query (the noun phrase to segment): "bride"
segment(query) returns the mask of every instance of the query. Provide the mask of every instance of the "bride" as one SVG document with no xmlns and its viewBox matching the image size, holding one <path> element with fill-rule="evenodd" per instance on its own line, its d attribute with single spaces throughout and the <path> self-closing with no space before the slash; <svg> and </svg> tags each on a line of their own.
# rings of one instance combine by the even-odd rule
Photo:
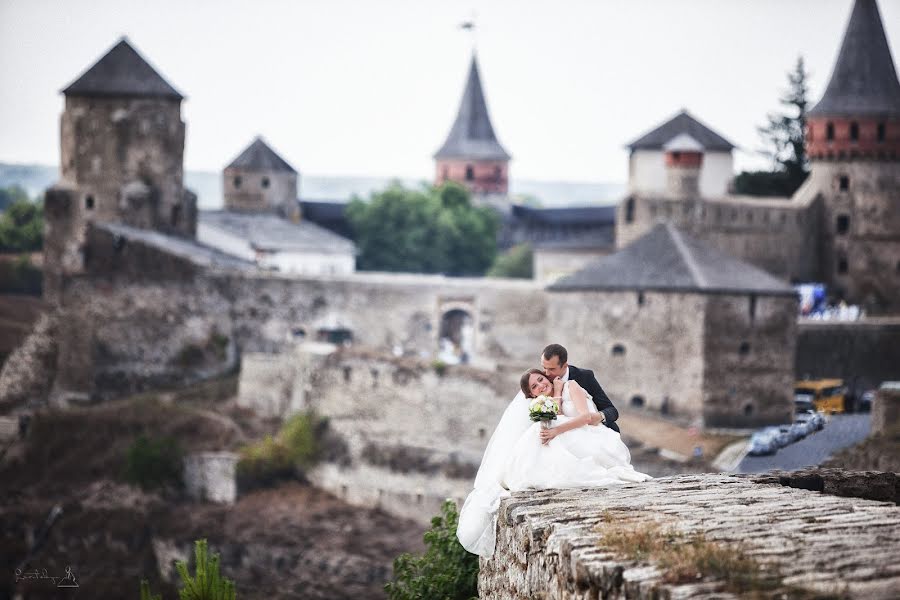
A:
<svg viewBox="0 0 900 600">
<path fill-rule="evenodd" d="M 474 485 L 460 512 L 457 535 L 465 550 L 489 558 L 494 552 L 495 541 L 496 515 L 501 499 L 515 490 L 578 487 L 602 487 L 624 483 L 645 481 L 651 477 L 634 470 L 630 463 L 630 453 L 617 432 L 600 425 L 601 417 L 589 394 L 575 381 L 552 381 L 539 369 L 531 369 L 523 374 L 520 381 L 522 391 L 506 409 L 486 448 Z M 560 413 L 549 428 L 530 421 L 528 409 L 529 399 L 542 395 L 560 398 Z"/>
</svg>

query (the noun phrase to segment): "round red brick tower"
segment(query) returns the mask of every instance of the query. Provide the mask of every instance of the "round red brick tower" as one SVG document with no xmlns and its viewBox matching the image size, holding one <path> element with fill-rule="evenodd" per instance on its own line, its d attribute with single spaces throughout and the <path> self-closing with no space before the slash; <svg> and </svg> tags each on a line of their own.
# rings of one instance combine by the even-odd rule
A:
<svg viewBox="0 0 900 600">
<path fill-rule="evenodd" d="M 456 119 L 446 140 L 434 156 L 436 163 L 435 186 L 447 181 L 454 181 L 464 185 L 473 193 L 506 195 L 508 191 L 508 167 L 510 156 L 496 138 L 487 108 L 476 59 L 473 54 L 466 86 Z"/>
<path fill-rule="evenodd" d="M 900 161 L 900 86 L 875 0 L 856 0 L 833 73 L 822 99 L 807 115 L 806 145 L 810 160 L 863 160 Z"/>
<path fill-rule="evenodd" d="M 810 176 L 794 197 L 797 202 L 820 203 L 818 267 L 820 280 L 828 284 L 831 293 L 853 304 L 860 304 L 870 314 L 900 314 L 900 202 L 900 90 L 900 86 L 877 5 L 875 0 L 856 0 L 831 77 L 822 99 L 808 112 L 806 144 L 811 164 Z"/>
<path fill-rule="evenodd" d="M 667 190 L 669 195 L 677 197 L 699 197 L 699 180 L 704 154 L 704 148 L 695 138 L 685 133 L 681 133 L 663 145 L 667 175 Z"/>
</svg>

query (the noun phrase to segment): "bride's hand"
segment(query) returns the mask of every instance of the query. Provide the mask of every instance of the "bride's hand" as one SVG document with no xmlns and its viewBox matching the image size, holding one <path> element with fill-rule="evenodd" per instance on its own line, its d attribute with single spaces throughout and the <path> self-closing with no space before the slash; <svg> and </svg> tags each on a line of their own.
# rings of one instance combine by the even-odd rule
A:
<svg viewBox="0 0 900 600">
<path fill-rule="evenodd" d="M 553 379 L 553 397 L 560 397 L 562 394 L 564 383 L 560 378 Z"/>
<path fill-rule="evenodd" d="M 558 434 L 555 428 L 548 428 L 546 429 L 541 429 L 539 436 L 541 440 L 541 443 L 546 445 L 549 441 L 556 437 L 557 433 Z"/>
</svg>

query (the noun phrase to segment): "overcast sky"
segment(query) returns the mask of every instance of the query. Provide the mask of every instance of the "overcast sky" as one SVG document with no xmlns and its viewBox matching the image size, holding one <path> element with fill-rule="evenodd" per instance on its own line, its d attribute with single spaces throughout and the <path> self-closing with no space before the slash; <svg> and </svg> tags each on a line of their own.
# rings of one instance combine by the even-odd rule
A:
<svg viewBox="0 0 900 600">
<path fill-rule="evenodd" d="M 811 72 L 811 96 L 817 100 L 828 80 L 853 0 L 494 0 L 488 1 L 376 0 L 152 0 L 0 0 L 0 162 L 58 164 L 58 122 L 63 103 L 59 92 L 124 36 L 187 98 L 182 111 L 187 124 L 186 168 L 218 171 L 259 133 L 302 173 L 320 175 L 364 175 L 430 178 L 433 172 L 432 154 L 442 144 L 455 116 L 470 58 L 473 38 L 457 25 L 475 16 L 477 51 L 490 112 L 498 137 L 513 157 L 511 177 L 567 181 L 625 181 L 627 174 L 626 144 L 684 107 L 744 150 L 736 155 L 738 167 L 759 165 L 756 127 L 776 105 L 796 56 L 803 55 Z M 881 0 L 879 6 L 896 62 L 900 40 L 900 0 Z"/>
</svg>

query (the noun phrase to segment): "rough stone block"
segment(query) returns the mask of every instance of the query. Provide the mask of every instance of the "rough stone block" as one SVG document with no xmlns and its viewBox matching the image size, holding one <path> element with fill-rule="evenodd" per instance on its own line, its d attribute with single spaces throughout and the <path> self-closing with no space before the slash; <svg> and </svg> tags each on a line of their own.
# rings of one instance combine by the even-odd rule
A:
<svg viewBox="0 0 900 600">
<path fill-rule="evenodd" d="M 871 430 L 872 434 L 876 434 L 881 433 L 900 422 L 900 382 L 884 382 L 880 387 L 877 393 L 875 401 L 872 408 L 871 425 Z"/>
<path fill-rule="evenodd" d="M 194 499 L 227 504 L 234 504 L 237 494 L 236 478 L 235 474 L 238 457 L 235 453 L 227 452 L 199 452 L 187 456 L 184 461 L 184 480 L 187 494 Z"/>
</svg>

